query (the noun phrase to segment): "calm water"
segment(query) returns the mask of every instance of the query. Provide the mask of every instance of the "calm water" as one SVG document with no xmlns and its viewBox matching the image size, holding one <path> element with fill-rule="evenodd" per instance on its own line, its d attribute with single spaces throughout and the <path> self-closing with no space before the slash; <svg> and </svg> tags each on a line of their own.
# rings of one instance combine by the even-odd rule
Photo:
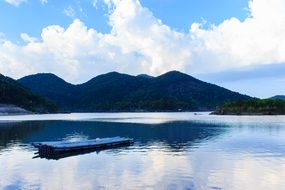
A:
<svg viewBox="0 0 285 190">
<path fill-rule="evenodd" d="M 14 116 L 0 116 L 0 189 L 119 189 L 187 189 L 191 190 L 200 189 L 238 189 L 242 190 L 249 189 L 285 189 L 285 116 L 253 116 L 249 117 L 229 116 L 210 116 L 205 113 L 196 115 L 189 113 L 116 113 L 112 114 L 76 114 L 54 115 Z M 135 142 L 133 146 L 76 155 L 66 155 L 60 159 L 56 160 L 41 158 L 34 158 L 36 150 L 29 143 L 39 141 L 70 140 L 91 139 L 99 137 L 111 137 L 120 136 L 134 138 Z"/>
</svg>

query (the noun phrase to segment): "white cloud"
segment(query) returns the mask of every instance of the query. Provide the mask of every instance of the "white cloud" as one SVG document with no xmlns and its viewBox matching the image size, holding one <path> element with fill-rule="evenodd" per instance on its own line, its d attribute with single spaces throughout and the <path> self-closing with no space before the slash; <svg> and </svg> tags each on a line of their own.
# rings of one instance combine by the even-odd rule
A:
<svg viewBox="0 0 285 190">
<path fill-rule="evenodd" d="M 21 36 L 27 43 L 21 46 L 2 38 L 0 45 L 0 72 L 14 77 L 18 77 L 37 72 L 53 72 L 72 82 L 82 82 L 97 74 L 108 72 L 114 70 L 133 74 L 146 73 L 157 75 L 170 70 L 179 70 L 190 73 L 204 73 L 234 69 L 241 69 L 253 65 L 258 65 L 285 62 L 285 25 L 281 25 L 285 22 L 285 0 L 253 0 L 249 2 L 249 17 L 242 22 L 236 18 L 231 18 L 218 25 L 214 25 L 209 29 L 203 29 L 203 23 L 193 23 L 188 33 L 178 32 L 163 23 L 153 15 L 151 11 L 140 4 L 139 0 L 103 0 L 110 9 L 109 22 L 112 29 L 110 33 L 102 34 L 91 28 L 87 28 L 83 22 L 76 20 L 66 29 L 57 25 L 49 26 L 43 29 L 40 40 L 36 41 L 28 35 Z M 75 17 L 75 13 L 71 6 L 64 11 L 67 16 Z"/>
<path fill-rule="evenodd" d="M 92 6 L 96 8 L 97 8 L 97 6 L 98 0 L 92 0 Z"/>
<path fill-rule="evenodd" d="M 41 0 L 41 4 L 44 5 L 48 3 L 48 0 Z"/>
<path fill-rule="evenodd" d="M 283 53 L 285 49 L 285 38 L 283 34 L 285 31 L 285 26 L 281 24 L 285 22 L 285 1 L 281 0 L 252 0 L 249 4 L 249 8 L 250 14 L 248 18 L 243 21 L 233 18 L 226 20 L 221 24 L 217 26 L 213 26 L 210 30 L 201 29 L 200 24 L 193 24 L 191 29 L 194 39 L 198 45 L 199 48 L 197 54 L 198 57 L 201 62 L 212 62 L 210 66 L 219 69 L 234 68 L 252 65 L 261 64 L 279 63 L 285 61 L 285 54 Z"/>
<path fill-rule="evenodd" d="M 154 74 L 159 74 L 166 71 L 175 69 L 180 70 L 185 70 L 185 65 L 191 56 L 189 40 L 185 34 L 179 33 L 173 30 L 169 27 L 161 23 L 160 19 L 156 19 L 150 11 L 140 5 L 139 1 L 133 0 L 125 0 L 123 1 L 114 1 L 115 8 L 110 17 L 110 23 L 112 27 L 111 35 L 107 36 L 107 42 L 120 48 L 123 53 L 136 53 L 143 57 L 143 59 L 139 64 L 142 66 L 143 72 Z"/>
<path fill-rule="evenodd" d="M 29 43 L 35 42 L 38 40 L 36 38 L 32 37 L 31 37 L 26 33 L 21 33 L 21 35 L 20 35 L 23 41 Z"/>
<path fill-rule="evenodd" d="M 18 6 L 23 3 L 27 2 L 27 0 L 5 0 L 6 2 L 14 6 Z"/>
<path fill-rule="evenodd" d="M 75 11 L 72 6 L 69 6 L 63 10 L 63 13 L 67 16 L 73 18 L 74 18 L 76 13 L 75 12 Z"/>
</svg>

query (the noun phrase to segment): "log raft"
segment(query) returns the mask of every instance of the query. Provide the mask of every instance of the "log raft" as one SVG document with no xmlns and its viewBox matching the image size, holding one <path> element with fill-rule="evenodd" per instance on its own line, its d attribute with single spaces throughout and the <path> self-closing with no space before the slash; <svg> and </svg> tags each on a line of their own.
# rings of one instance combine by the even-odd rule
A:
<svg viewBox="0 0 285 190">
<path fill-rule="evenodd" d="M 115 137 L 113 138 L 106 138 L 90 140 L 78 141 L 73 142 L 65 141 L 44 142 L 35 142 L 31 144 L 35 147 L 38 148 L 39 154 L 40 155 L 53 155 L 60 154 L 68 152 L 77 151 L 83 151 L 90 150 L 105 149 L 117 147 L 121 146 L 125 146 L 129 145 L 133 143 L 133 139 L 120 137 Z"/>
</svg>

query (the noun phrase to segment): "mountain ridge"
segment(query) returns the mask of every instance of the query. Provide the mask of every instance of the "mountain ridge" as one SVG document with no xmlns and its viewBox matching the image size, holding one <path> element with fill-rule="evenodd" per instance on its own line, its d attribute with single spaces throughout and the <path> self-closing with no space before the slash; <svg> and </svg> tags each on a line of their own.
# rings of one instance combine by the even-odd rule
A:
<svg viewBox="0 0 285 190">
<path fill-rule="evenodd" d="M 52 74 L 40 74 L 24 77 L 18 80 L 23 85 L 32 91 L 58 104 L 63 111 L 91 112 L 116 111 L 186 111 L 213 110 L 218 106 L 228 101 L 239 100 L 244 100 L 251 99 L 251 97 L 237 93 L 210 83 L 204 82 L 189 75 L 178 71 L 171 71 L 156 77 L 143 77 L 140 75 L 135 76 L 116 72 L 111 72 L 97 76 L 84 83 L 76 85 L 71 84 Z"/>
</svg>

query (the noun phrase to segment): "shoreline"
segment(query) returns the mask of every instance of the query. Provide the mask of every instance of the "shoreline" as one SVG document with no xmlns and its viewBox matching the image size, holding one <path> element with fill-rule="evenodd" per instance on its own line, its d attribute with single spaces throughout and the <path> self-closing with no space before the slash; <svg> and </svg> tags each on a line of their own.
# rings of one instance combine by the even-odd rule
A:
<svg viewBox="0 0 285 190">
<path fill-rule="evenodd" d="M 210 113 L 210 115 L 223 116 L 285 116 L 285 113 L 283 114 L 269 113 L 271 114 L 265 113 L 228 113 L 224 114 L 218 113 Z"/>
</svg>

